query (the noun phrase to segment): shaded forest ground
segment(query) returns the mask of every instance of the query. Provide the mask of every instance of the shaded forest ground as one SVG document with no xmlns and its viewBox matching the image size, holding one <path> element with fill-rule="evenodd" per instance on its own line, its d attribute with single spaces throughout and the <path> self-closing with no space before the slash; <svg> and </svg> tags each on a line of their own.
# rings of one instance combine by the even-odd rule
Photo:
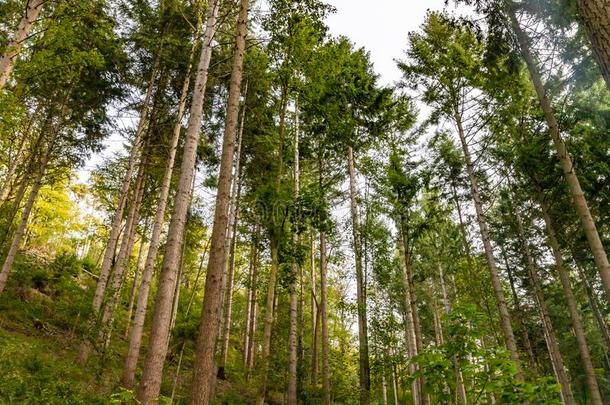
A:
<svg viewBox="0 0 610 405">
<path fill-rule="evenodd" d="M 104 354 L 98 351 L 85 368 L 77 364 L 78 346 L 85 331 L 83 318 L 88 315 L 91 288 L 85 288 L 94 282 L 88 274 L 91 263 L 81 261 L 72 256 L 63 255 L 48 264 L 44 259 L 31 256 L 20 258 L 10 288 L 0 298 L 0 395 L 0 404 L 120 404 L 135 403 L 132 393 L 121 388 L 119 383 L 128 342 L 123 338 L 113 339 L 111 345 Z M 244 395 L 252 395 L 246 386 L 233 387 L 228 381 L 219 383 L 218 403 L 239 404 L 250 402 Z M 167 374 L 162 393 L 166 395 L 162 403 L 168 403 L 176 368 L 179 345 L 170 345 Z M 186 356 L 174 403 L 186 403 L 191 358 Z"/>
</svg>

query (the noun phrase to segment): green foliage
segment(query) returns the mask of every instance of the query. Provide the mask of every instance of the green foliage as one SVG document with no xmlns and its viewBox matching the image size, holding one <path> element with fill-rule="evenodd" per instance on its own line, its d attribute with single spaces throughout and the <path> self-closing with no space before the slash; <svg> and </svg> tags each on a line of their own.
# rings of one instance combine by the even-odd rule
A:
<svg viewBox="0 0 610 405">
<path fill-rule="evenodd" d="M 438 346 L 431 346 L 412 360 L 422 368 L 413 377 L 421 374 L 426 377 L 426 386 L 431 394 L 441 403 L 453 403 L 455 386 L 457 380 L 456 363 L 458 364 L 466 386 L 470 387 L 468 400 L 477 403 L 493 403 L 494 399 L 505 404 L 519 404 L 527 402 L 551 404 L 560 404 L 559 390 L 552 377 L 541 377 L 530 383 L 521 383 L 516 380 L 516 369 L 506 350 L 495 347 L 487 347 L 483 342 L 482 316 L 471 304 L 455 307 L 444 319 L 446 342 Z"/>
</svg>

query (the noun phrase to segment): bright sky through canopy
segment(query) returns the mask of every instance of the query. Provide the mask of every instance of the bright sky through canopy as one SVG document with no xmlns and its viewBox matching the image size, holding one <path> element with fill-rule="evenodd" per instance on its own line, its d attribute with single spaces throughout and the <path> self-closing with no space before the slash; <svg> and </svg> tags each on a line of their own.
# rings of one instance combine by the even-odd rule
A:
<svg viewBox="0 0 610 405">
<path fill-rule="evenodd" d="M 407 45 L 407 32 L 417 30 L 423 22 L 427 10 L 441 10 L 444 6 L 444 0 L 327 0 L 338 10 L 327 19 L 332 36 L 342 35 L 347 37 L 358 46 L 364 47 L 370 52 L 375 70 L 380 75 L 381 83 L 390 84 L 400 79 L 401 75 L 394 60 L 402 58 Z"/>
</svg>

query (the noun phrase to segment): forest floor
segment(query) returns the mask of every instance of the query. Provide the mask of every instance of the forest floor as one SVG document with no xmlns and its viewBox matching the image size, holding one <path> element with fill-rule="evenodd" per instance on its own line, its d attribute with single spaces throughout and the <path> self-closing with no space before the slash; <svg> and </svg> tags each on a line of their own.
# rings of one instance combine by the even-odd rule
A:
<svg viewBox="0 0 610 405">
<path fill-rule="evenodd" d="M 119 383 L 128 342 L 123 335 L 125 331 L 116 331 L 115 337 L 104 355 L 94 350 L 86 366 L 77 363 L 79 345 L 87 327 L 82 315 L 89 311 L 90 302 L 91 280 L 82 271 L 85 264 L 71 260 L 57 260 L 53 263 L 36 260 L 30 257 L 21 259 L 7 288 L 0 296 L 0 404 L 135 404 L 133 393 L 122 388 Z M 251 402 L 254 392 L 248 384 L 240 381 L 219 380 L 217 388 L 217 403 L 228 404 L 242 404 Z M 163 385 L 161 403 L 168 403 L 175 374 L 180 345 L 174 342 L 170 347 Z M 191 357 L 185 356 L 173 404 L 187 404 Z M 90 288 L 84 288 L 88 283 Z"/>
</svg>

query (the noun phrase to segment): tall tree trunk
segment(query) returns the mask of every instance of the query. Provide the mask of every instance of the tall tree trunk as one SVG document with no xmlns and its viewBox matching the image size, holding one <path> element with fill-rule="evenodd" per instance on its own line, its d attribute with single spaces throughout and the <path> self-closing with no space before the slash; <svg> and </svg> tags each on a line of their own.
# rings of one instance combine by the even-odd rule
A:
<svg viewBox="0 0 610 405">
<path fill-rule="evenodd" d="M 124 336 L 126 340 L 129 336 L 129 332 L 130 332 L 134 306 L 138 290 L 138 284 L 140 272 L 142 268 L 143 261 L 145 257 L 143 253 L 144 253 L 145 249 L 145 236 L 148 231 L 148 217 L 141 235 L 140 245 L 138 251 L 138 256 L 136 262 L 136 266 L 134 270 L 134 274 L 133 279 L 132 286 L 130 290 L 130 295 L 127 314 L 126 319 L 127 320 L 126 325 Z"/>
<path fill-rule="evenodd" d="M 100 340 L 105 348 L 109 343 L 112 326 L 116 309 L 120 300 L 122 287 L 124 283 L 124 276 L 125 272 L 128 267 L 135 239 L 144 190 L 148 161 L 148 151 L 143 157 L 138 173 L 134 191 L 133 199 L 128 214 L 123 236 L 112 275 L 110 286 L 106 291 L 109 295 L 102 314 L 100 334 Z"/>
<path fill-rule="evenodd" d="M 516 367 L 516 375 L 519 382 L 524 380 L 518 351 L 514 335 L 507 304 L 501 281 L 496 264 L 490 239 L 488 226 L 482 203 L 479 187 L 467 142 L 461 119 L 457 110 L 454 117 L 462 147 L 470 184 L 482 240 L 489 269 L 493 288 L 497 303 L 503 333 L 506 346 Z"/>
<path fill-rule="evenodd" d="M 21 49 L 24 43 L 28 37 L 39 15 L 43 5 L 49 0 L 27 0 L 25 11 L 25 15 L 20 22 L 18 27 L 12 39 L 8 44 L 4 54 L 0 58 L 0 90 L 2 90 L 6 84 L 10 76 L 14 66 L 15 60 Z"/>
<path fill-rule="evenodd" d="M 527 240 L 521 214 L 519 209 L 515 207 L 513 211 L 517 222 L 517 229 L 520 242 L 526 261 L 526 265 L 536 301 L 539 307 L 543 330 L 550 358 L 557 380 L 560 385 L 561 395 L 563 403 L 570 405 L 575 404 L 568 376 L 565 369 L 557 338 L 555 332 L 542 290 L 542 284 L 538 275 L 537 268 L 534 258 Z"/>
<path fill-rule="evenodd" d="M 192 46 L 187 69 L 184 80 L 172 136 L 169 146 L 169 152 L 162 181 L 155 213 L 154 221 L 140 286 L 132 330 L 130 335 L 128 352 L 121 381 L 123 386 L 131 389 L 135 383 L 135 374 L 138 360 L 148 303 L 150 287 L 162 233 L 175 161 L 182 125 L 182 121 L 189 92 L 192 62 L 197 42 L 195 39 Z"/>
<path fill-rule="evenodd" d="M 551 218 L 549 214 L 548 205 L 540 195 L 539 201 L 543 218 L 545 223 L 545 228 L 547 237 L 547 241 L 552 250 L 555 261 L 556 268 L 562 285 L 572 324 L 572 327 L 576 337 L 581 360 L 586 376 L 586 381 L 592 403 L 595 405 L 600 405 L 602 402 L 595 371 L 591 358 L 584 329 L 574 294 L 570 278 L 564 263 L 559 244 Z"/>
<path fill-rule="evenodd" d="M 246 287 L 246 321 L 244 337 L 243 358 L 246 378 L 248 378 L 250 370 L 250 347 L 253 336 L 251 332 L 254 322 L 254 315 L 256 307 L 256 289 L 257 263 L 258 247 L 257 243 L 258 237 L 258 228 L 256 225 L 251 234 L 251 243 L 249 257 L 249 262 L 248 275 Z"/>
<path fill-rule="evenodd" d="M 354 160 L 352 147 L 348 145 L 347 152 L 347 163 L 350 182 L 350 202 L 355 260 L 357 292 L 358 329 L 359 343 L 359 367 L 360 401 L 361 404 L 368 404 L 370 400 L 370 371 L 368 347 L 367 316 L 366 293 L 364 282 L 364 276 L 362 258 L 362 248 L 360 234 L 360 229 L 356 191 L 356 178 Z"/>
<path fill-rule="evenodd" d="M 514 8 L 510 7 L 509 11 L 513 28 L 532 81 L 540 102 L 551 137 L 555 146 L 560 164 L 563 170 L 564 176 L 570 190 L 575 208 L 577 212 L 603 283 L 607 298 L 610 299 L 610 264 L 593 218 L 570 156 L 565 143 L 562 138 L 561 131 L 550 100 L 547 95 L 540 73 L 530 48 L 530 40 L 519 24 Z M 601 0 L 592 0 L 588 3 L 598 2 Z"/>
<path fill-rule="evenodd" d="M 291 269 L 291 282 L 289 287 L 290 293 L 289 352 L 288 389 L 288 405 L 297 405 L 297 354 L 298 348 L 297 344 L 298 332 L 298 309 L 297 280 L 299 272 L 299 267 L 294 257 Z M 295 108 L 294 151 L 294 165 L 293 170 L 294 184 L 293 197 L 296 203 L 299 198 L 300 189 L 299 142 L 299 120 L 298 101 Z M 294 223 L 292 231 L 292 241 L 295 248 L 299 245 L 299 239 L 296 227 L 298 224 Z"/>
<path fill-rule="evenodd" d="M 168 235 L 164 259 L 160 274 L 148 350 L 144 366 L 143 375 L 138 392 L 138 399 L 145 405 L 154 403 L 159 395 L 163 368 L 169 336 L 169 328 L 177 270 L 177 262 L 179 258 L 183 241 L 183 237 L 195 168 L 197 147 L 199 139 L 203 108 L 203 104 L 209 69 L 220 1 L 214 0 L 209 6 L 206 30 L 194 88 L 178 186 L 174 203 L 174 207 L 168 231 Z"/>
<path fill-rule="evenodd" d="M 531 340 L 527 328 L 522 319 L 523 313 L 520 299 L 517 293 L 513 271 L 509 263 L 504 247 L 502 247 L 501 250 L 507 273 L 512 294 L 516 321 L 522 330 L 523 336 L 523 342 L 525 350 L 528 356 L 533 373 L 537 375 L 538 365 L 532 347 Z"/>
<path fill-rule="evenodd" d="M 310 281 L 311 285 L 311 295 L 312 335 L 311 360 L 311 386 L 315 387 L 317 383 L 318 371 L 318 346 L 319 317 L 318 315 L 320 310 L 316 292 L 317 279 L 315 261 L 315 243 L 312 230 L 310 237 L 310 265 L 311 277 Z"/>
<path fill-rule="evenodd" d="M 455 374 L 456 372 L 456 391 L 457 401 L 459 404 L 466 405 L 468 401 L 464 383 L 462 370 L 460 364 L 460 359 L 455 355 L 453 359 Z M 443 303 L 445 314 L 449 314 L 451 311 L 451 301 L 450 301 L 444 274 L 443 268 L 440 262 L 437 265 L 438 267 Z M 441 332 L 442 330 L 442 322 L 441 324 Z"/>
<path fill-rule="evenodd" d="M 398 386 L 397 381 L 396 368 L 394 364 L 391 365 L 392 371 L 392 377 L 393 389 L 394 405 L 398 405 L 399 404 L 398 397 Z"/>
<path fill-rule="evenodd" d="M 215 378 L 214 351 L 220 317 L 221 292 L 219 288 L 222 284 L 225 270 L 226 254 L 226 234 L 231 195 L 231 178 L 235 147 L 235 140 L 238 124 L 242 76 L 248 21 L 248 10 L 249 0 L 241 0 L 237 26 L 234 55 L 227 106 L 227 111 L 219 176 L 214 221 L 206 280 L 200 328 L 198 336 L 191 397 L 191 404 L 208 404 L 212 400 Z"/>
<path fill-rule="evenodd" d="M 119 194 L 119 198 L 111 226 L 111 230 L 104 254 L 96 287 L 92 304 L 93 310 L 93 314 L 92 325 L 96 321 L 103 302 L 103 299 L 110 275 L 111 268 L 123 221 L 123 214 L 126 206 L 132 179 L 133 172 L 135 168 L 140 150 L 144 131 L 147 122 L 150 103 L 153 93 L 159 65 L 159 55 L 157 55 L 141 110 L 127 169 Z M 89 342 L 83 341 L 80 346 L 78 360 L 81 365 L 86 364 L 90 351 L 90 347 Z"/>
<path fill-rule="evenodd" d="M 270 342 L 274 318 L 274 311 L 276 295 L 276 285 L 279 263 L 278 253 L 280 232 L 282 231 L 281 227 L 273 224 L 270 239 L 271 261 L 271 271 L 267 296 L 262 348 L 260 363 L 261 375 L 260 387 L 256 401 L 256 405 L 263 405 L 267 389 L 268 359 L 270 351 Z M 281 97 L 281 107 L 279 123 L 278 164 L 278 172 L 275 184 L 275 192 L 279 193 L 283 177 L 285 132 L 286 130 L 286 118 L 288 102 L 288 88 L 287 84 L 282 84 Z"/>
<path fill-rule="evenodd" d="M 455 184 L 452 184 L 452 195 L 458 216 L 460 230 L 464 253 L 466 256 L 470 276 L 474 277 L 472 270 L 474 267 L 468 235 L 465 222 L 464 221 L 462 211 Z M 489 299 L 486 294 L 481 294 L 483 299 L 484 307 L 490 325 L 494 324 L 491 308 L 489 301 Z M 493 329 L 494 338 L 498 339 L 495 329 Z M 482 310 L 483 308 L 478 305 Z"/>
<path fill-rule="evenodd" d="M 603 77 L 609 90 L 610 90 L 610 12 L 608 11 L 610 7 L 607 0 L 578 0 L 577 5 L 579 14 L 582 19 L 594 53 Z"/>
<path fill-rule="evenodd" d="M 20 220 L 13 237 L 12 241 L 0 272 L 0 293 L 2 293 L 6 287 L 8 277 L 14 263 L 20 244 L 25 233 L 29 217 L 35 202 L 43 180 L 54 145 L 56 134 L 53 134 L 53 139 L 50 140 L 47 150 L 41 158 L 35 179 L 24 207 L 22 211 Z"/>
<path fill-rule="evenodd" d="M 401 272 L 404 292 L 404 301 L 405 313 L 404 318 L 406 343 L 408 348 L 409 358 L 409 373 L 412 377 L 417 371 L 417 365 L 411 360 L 419 354 L 416 336 L 413 310 L 410 284 L 409 279 L 409 274 L 407 261 L 406 244 L 404 240 L 404 235 L 402 229 L 399 232 L 399 251 L 401 256 L 403 267 L 403 271 Z M 413 400 L 413 404 L 418 405 L 422 404 L 421 380 L 419 378 L 412 380 L 412 387 L 411 391 Z"/>
<path fill-rule="evenodd" d="M 330 405 L 331 401 L 330 370 L 329 365 L 329 337 L 328 324 L 327 301 L 327 266 L 326 235 L 324 231 L 320 231 L 320 301 L 322 333 L 322 367 L 323 389 L 323 403 L 326 405 Z"/>
<path fill-rule="evenodd" d="M 23 174 L 22 174 L 20 183 L 15 195 L 11 208 L 5 218 L 6 228 L 2 234 L 0 240 L 0 246 L 4 246 L 10 236 L 13 222 L 19 211 L 21 203 L 25 197 L 30 182 L 28 181 L 32 176 L 36 177 L 37 169 L 36 164 L 37 156 L 42 147 L 46 132 L 45 130 L 39 131 L 39 133 L 36 139 L 30 147 L 28 162 Z M 42 129 L 50 128 L 52 124 L 53 115 L 50 111 L 42 124 Z"/>
<path fill-rule="evenodd" d="M 583 268 L 577 263 L 577 267 L 581 281 L 584 285 L 586 294 L 588 298 L 589 304 L 599 327 L 599 328 L 607 347 L 610 348 L 610 333 L 608 329 L 608 325 L 604 319 L 604 317 L 599 308 L 598 298 L 595 293 L 591 284 Z"/>
<path fill-rule="evenodd" d="M 388 399 L 387 384 L 386 379 L 384 374 L 382 373 L 381 377 L 382 381 L 382 395 L 383 405 L 388 405 Z"/>
<path fill-rule="evenodd" d="M 8 162 L 8 168 L 3 180 L 2 188 L 0 191 L 0 207 L 2 207 L 8 198 L 11 191 L 13 180 L 20 162 L 21 157 L 23 156 L 27 149 L 27 144 L 26 140 L 28 136 L 27 137 L 27 130 L 26 133 L 22 134 L 20 138 L 18 147 L 14 157 Z M 28 126 L 31 126 L 34 120 L 32 116 Z"/>
<path fill-rule="evenodd" d="M 203 267 L 203 264 L 209 249 L 209 239 L 204 247 L 203 253 L 201 257 L 196 276 L 194 281 L 192 290 L 189 298 L 187 307 L 185 311 L 185 317 L 188 317 L 194 301 L 195 295 L 198 290 L 199 282 Z M 182 365 L 182 361 L 186 344 L 186 339 L 181 346 L 178 363 L 174 375 L 174 379 L 172 385 L 172 391 L 170 399 L 170 403 L 173 403 L 180 375 Z M 176 296 L 180 295 L 179 294 L 179 290 L 176 290 Z M 174 309 L 176 309 L 178 305 L 174 305 Z"/>
<path fill-rule="evenodd" d="M 270 239 L 271 265 L 271 269 L 268 284 L 265 311 L 262 348 L 260 359 L 260 370 L 261 370 L 259 390 L 257 396 L 256 404 L 260 405 L 264 404 L 267 387 L 268 358 L 270 354 L 271 337 L 274 320 L 274 306 L 279 263 L 278 252 L 279 246 L 275 235 L 272 235 Z"/>
<path fill-rule="evenodd" d="M 225 308 L 223 316 L 222 333 L 222 344 L 220 362 L 218 369 L 218 374 L 219 378 L 224 379 L 229 347 L 230 335 L 230 330 L 232 315 L 232 307 L 233 289 L 235 270 L 235 256 L 237 227 L 239 216 L 239 210 L 241 191 L 241 152 L 246 109 L 245 103 L 243 104 L 241 116 L 237 148 L 235 155 L 235 167 L 233 176 L 229 216 L 230 222 L 228 226 L 230 228 L 227 248 L 228 260 L 226 260 L 228 267 L 228 272 L 225 290 L 224 304 Z M 244 100 L 247 96 L 247 83 L 244 92 Z"/>
</svg>

